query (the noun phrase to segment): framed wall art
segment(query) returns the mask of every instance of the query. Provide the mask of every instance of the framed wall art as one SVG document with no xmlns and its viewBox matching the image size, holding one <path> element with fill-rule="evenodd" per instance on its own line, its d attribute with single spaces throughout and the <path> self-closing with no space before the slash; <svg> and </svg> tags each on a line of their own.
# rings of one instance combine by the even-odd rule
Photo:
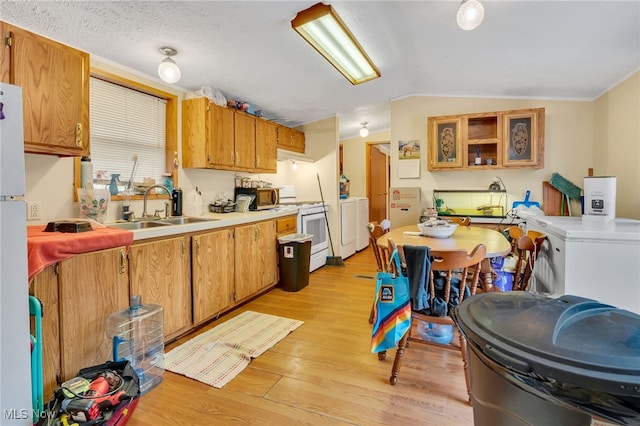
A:
<svg viewBox="0 0 640 426">
<path fill-rule="evenodd" d="M 427 160 L 429 170 L 436 169 L 461 167 L 463 159 L 461 144 L 461 118 L 449 118 L 445 117 L 437 118 L 429 117 L 428 122 L 429 151 L 428 162 Z"/>
</svg>

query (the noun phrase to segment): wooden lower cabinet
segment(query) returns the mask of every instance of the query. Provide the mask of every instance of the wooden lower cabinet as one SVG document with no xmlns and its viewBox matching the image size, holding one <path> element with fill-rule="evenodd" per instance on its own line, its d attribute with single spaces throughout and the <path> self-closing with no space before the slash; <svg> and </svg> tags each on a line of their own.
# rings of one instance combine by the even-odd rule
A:
<svg viewBox="0 0 640 426">
<path fill-rule="evenodd" d="M 165 340 L 175 337 L 191 328 L 192 324 L 192 309 L 189 236 L 181 236 L 150 242 L 131 245 L 129 256 L 130 266 L 130 295 L 142 295 L 142 304 L 154 304 L 161 305 L 164 310 L 164 328 Z"/>
<path fill-rule="evenodd" d="M 106 321 L 109 315 L 127 307 L 129 302 L 129 293 L 126 252 L 125 247 L 111 249 L 77 255 L 48 267 L 36 277 L 31 285 L 31 293 L 40 299 L 43 307 L 43 371 L 45 399 L 49 399 L 55 386 L 75 376 L 80 369 L 105 362 L 111 358 L 112 350 L 111 340 L 106 337 Z"/>
<path fill-rule="evenodd" d="M 62 380 L 62 376 L 60 360 L 60 331 L 59 312 L 60 308 L 59 303 L 58 269 L 57 264 L 47 267 L 35 277 L 30 287 L 30 294 L 36 297 L 40 300 L 43 309 L 42 326 L 43 372 L 43 381 L 44 397 L 46 401 L 52 395 L 54 390 Z M 36 326 L 32 325 L 31 329 L 34 330 Z"/>
<path fill-rule="evenodd" d="M 267 221 L 249 225 L 236 227 L 235 232 L 235 302 L 239 301 L 257 293 L 269 286 L 277 282 L 277 256 L 276 225 L 275 221 Z"/>
<path fill-rule="evenodd" d="M 44 396 L 47 400 L 58 385 L 74 377 L 80 369 L 102 363 L 112 358 L 112 341 L 106 337 L 106 320 L 110 314 L 128 308 L 130 295 L 141 295 L 143 304 L 157 304 L 163 306 L 165 341 L 173 339 L 246 299 L 277 283 L 277 254 L 276 221 L 272 220 L 198 234 L 187 234 L 132 244 L 128 256 L 125 246 L 77 255 L 46 268 L 36 276 L 30 286 L 30 293 L 41 301 L 43 308 L 42 327 Z"/>
<path fill-rule="evenodd" d="M 232 228 L 193 236 L 191 241 L 192 255 L 193 316 L 195 326 L 211 318 L 227 308 L 232 304 L 235 279 L 234 258 L 234 233 Z"/>
</svg>

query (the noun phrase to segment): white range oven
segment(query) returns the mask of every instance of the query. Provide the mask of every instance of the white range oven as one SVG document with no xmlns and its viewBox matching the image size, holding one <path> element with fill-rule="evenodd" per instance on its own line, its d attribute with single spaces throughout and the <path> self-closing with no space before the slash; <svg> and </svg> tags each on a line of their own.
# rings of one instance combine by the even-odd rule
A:
<svg viewBox="0 0 640 426">
<path fill-rule="evenodd" d="M 318 204 L 305 204 L 301 206 L 298 211 L 297 226 L 300 233 L 311 234 L 313 235 L 311 248 L 310 271 L 313 271 L 325 265 L 327 257 L 329 253 L 328 249 L 329 245 L 328 234 L 325 215 L 327 208 L 322 202 Z"/>
<path fill-rule="evenodd" d="M 280 191 L 280 204 L 277 210 L 298 209 L 297 222 L 297 226 L 298 232 L 313 235 L 311 245 L 310 272 L 315 270 L 325 265 L 327 256 L 329 255 L 329 241 L 327 225 L 325 213 L 329 214 L 325 203 L 318 201 L 296 201 L 295 187 L 292 185 L 284 185 L 279 187 Z"/>
</svg>

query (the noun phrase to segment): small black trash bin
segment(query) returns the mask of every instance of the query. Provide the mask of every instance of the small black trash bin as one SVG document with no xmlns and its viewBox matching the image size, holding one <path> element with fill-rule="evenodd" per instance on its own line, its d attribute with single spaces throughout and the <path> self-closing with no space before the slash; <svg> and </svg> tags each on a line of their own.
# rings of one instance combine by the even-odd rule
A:
<svg viewBox="0 0 640 426">
<path fill-rule="evenodd" d="M 310 259 L 311 245 L 313 234 L 291 234 L 279 238 L 279 249 L 280 279 L 279 284 L 283 290 L 295 292 L 300 290 L 308 285 L 309 279 Z"/>
<path fill-rule="evenodd" d="M 581 297 L 567 295 L 555 298 L 524 292 L 483 293 L 467 299 L 452 311 L 452 317 L 467 339 L 474 419 L 475 426 L 546 425 L 590 425 L 593 417 L 621 424 L 638 424 L 640 417 L 640 315 Z"/>
</svg>

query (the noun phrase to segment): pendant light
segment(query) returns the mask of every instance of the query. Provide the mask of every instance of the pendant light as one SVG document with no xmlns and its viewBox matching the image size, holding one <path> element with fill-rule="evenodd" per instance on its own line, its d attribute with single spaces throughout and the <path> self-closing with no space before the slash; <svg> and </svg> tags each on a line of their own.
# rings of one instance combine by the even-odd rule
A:
<svg viewBox="0 0 640 426">
<path fill-rule="evenodd" d="M 369 123 L 367 122 L 362 122 L 361 124 L 362 126 L 360 130 L 359 131 L 359 135 L 364 138 L 365 136 L 366 138 L 369 134 L 369 131 L 367 127 L 365 126 Z"/>
<path fill-rule="evenodd" d="M 169 47 L 163 47 L 159 49 L 161 53 L 167 57 L 163 60 L 158 67 L 158 74 L 162 81 L 171 84 L 176 83 L 181 77 L 181 72 L 179 68 L 175 62 L 171 57 L 177 55 L 177 50 Z"/>
<path fill-rule="evenodd" d="M 457 12 L 456 19 L 458 26 L 462 29 L 468 31 L 472 30 L 478 27 L 482 21 L 484 16 L 484 6 L 477 0 L 463 0 Z"/>
</svg>

